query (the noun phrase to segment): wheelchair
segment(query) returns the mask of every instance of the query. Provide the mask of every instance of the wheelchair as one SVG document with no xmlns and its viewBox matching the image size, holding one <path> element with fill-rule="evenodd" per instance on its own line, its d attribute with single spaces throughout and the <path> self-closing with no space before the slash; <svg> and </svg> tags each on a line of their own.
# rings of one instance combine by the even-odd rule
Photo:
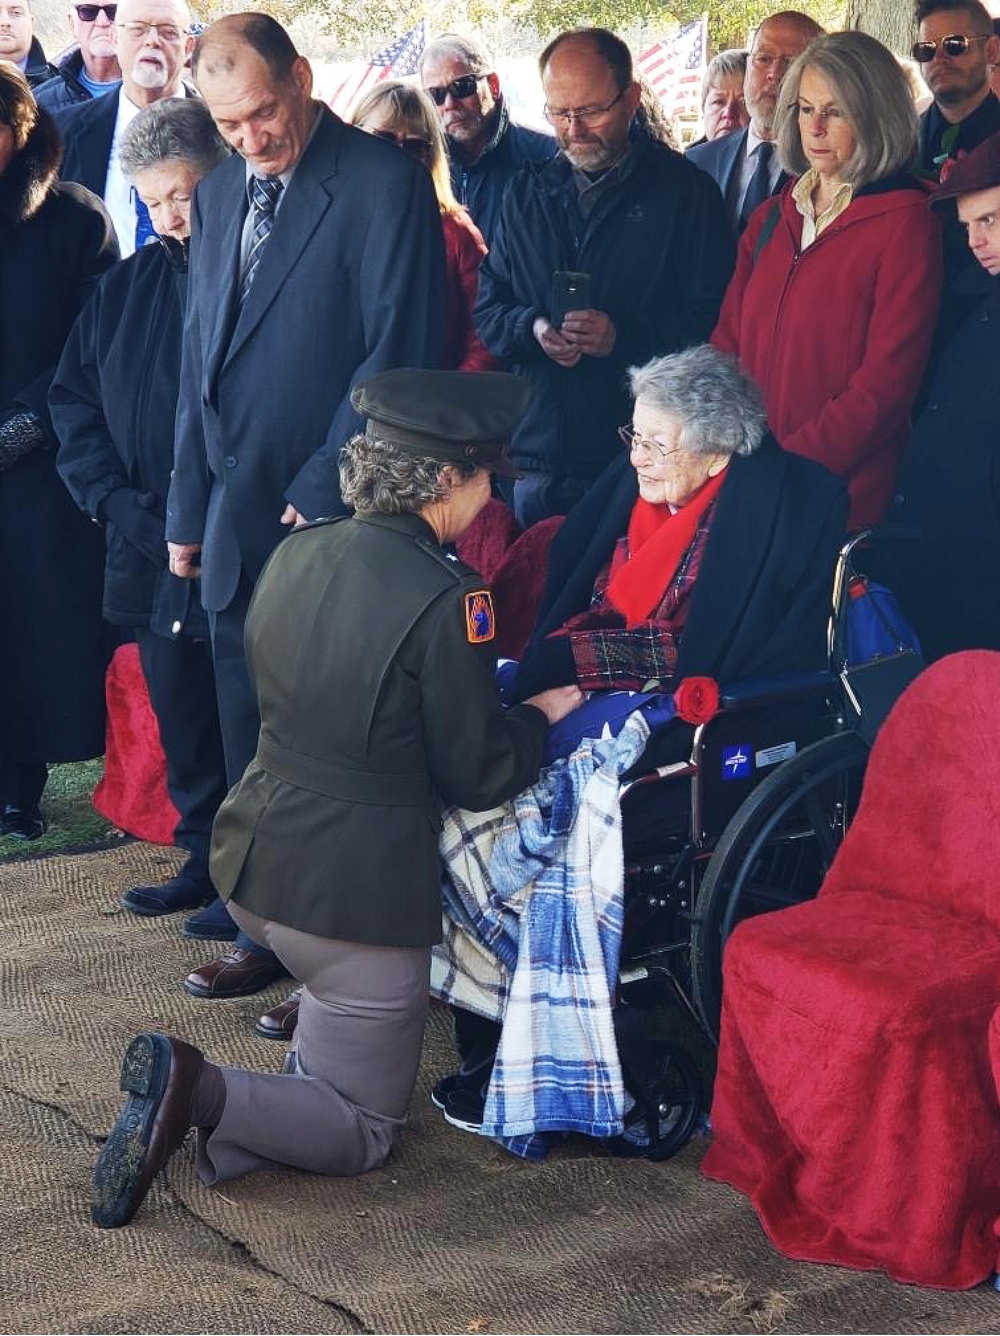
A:
<svg viewBox="0 0 1000 1336">
<path fill-rule="evenodd" d="M 870 529 L 851 538 L 839 552 L 832 589 L 827 670 L 735 685 L 721 689 L 719 713 L 695 729 L 685 753 L 674 760 L 654 733 L 640 766 L 654 761 L 654 769 L 626 778 L 621 787 L 625 865 L 625 912 L 615 1025 L 625 1084 L 636 1103 L 631 1118 L 639 1123 L 641 1151 L 621 1150 L 658 1161 L 676 1153 L 698 1128 L 718 1037 L 722 992 L 722 953 L 728 937 L 741 920 L 814 898 L 858 806 L 869 750 L 878 720 L 861 730 L 860 707 L 850 690 L 842 648 L 848 604 L 854 582 L 863 577 L 856 558 L 872 537 Z M 665 742 L 674 724 L 661 732 Z"/>
</svg>

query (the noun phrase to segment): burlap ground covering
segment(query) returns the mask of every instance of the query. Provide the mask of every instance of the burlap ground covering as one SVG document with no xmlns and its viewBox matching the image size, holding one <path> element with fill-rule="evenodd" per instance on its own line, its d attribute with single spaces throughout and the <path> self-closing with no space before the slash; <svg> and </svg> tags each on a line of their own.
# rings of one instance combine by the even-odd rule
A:
<svg viewBox="0 0 1000 1336">
<path fill-rule="evenodd" d="M 490 1143 L 447 1127 L 426 1100 L 428 1087 L 448 1066 L 447 1026 L 434 1012 L 409 1129 L 388 1167 L 356 1181 L 331 1181 L 293 1173 L 260 1174 L 210 1190 L 197 1183 L 189 1151 L 182 1151 L 130 1230 L 102 1233 L 88 1224 L 89 1175 L 99 1142 L 118 1108 L 117 1069 L 123 1047 L 136 1029 L 161 1025 L 200 1045 L 217 1060 L 274 1070 L 281 1050 L 252 1036 L 251 1019 L 283 994 L 280 986 L 257 998 L 211 1003 L 187 998 L 177 982 L 213 950 L 179 938 L 176 919 L 140 921 L 118 910 L 117 895 L 130 884 L 167 875 L 177 861 L 171 852 L 133 845 L 112 851 L 0 866 L 0 1186 L 3 1222 L 0 1258 L 0 1329 L 6 1332 L 391 1332 L 988 1332 L 1000 1328 L 1000 1298 L 985 1288 L 960 1296 L 901 1287 L 879 1276 L 790 1263 L 770 1250 L 747 1203 L 729 1190 L 699 1178 L 700 1143 L 666 1166 L 608 1160 L 579 1138 L 538 1167 L 515 1161 Z"/>
</svg>

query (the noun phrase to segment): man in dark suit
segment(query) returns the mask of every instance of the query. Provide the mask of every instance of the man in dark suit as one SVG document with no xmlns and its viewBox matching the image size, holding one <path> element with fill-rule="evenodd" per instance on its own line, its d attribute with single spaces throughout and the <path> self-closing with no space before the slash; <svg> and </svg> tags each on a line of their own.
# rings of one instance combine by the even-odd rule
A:
<svg viewBox="0 0 1000 1336">
<path fill-rule="evenodd" d="M 735 233 L 742 232 L 754 208 L 779 190 L 787 179 L 773 150 L 774 120 L 782 82 L 790 64 L 823 29 L 815 20 L 797 11 L 782 11 L 764 20 L 756 30 L 750 49 L 744 91 L 746 106 L 751 118 L 747 128 L 691 148 L 686 155 L 694 164 L 713 177 L 723 194 L 729 219 Z"/>
<path fill-rule="evenodd" d="M 84 185 L 104 200 L 115 226 L 123 259 L 154 236 L 149 216 L 118 163 L 117 146 L 125 130 L 142 109 L 160 99 L 185 95 L 183 72 L 195 40 L 190 33 L 191 15 L 185 0 L 119 0 L 113 34 L 123 79 L 118 93 L 70 106 L 55 115 L 66 146 L 61 178 Z"/>
<path fill-rule="evenodd" d="M 360 425 L 348 395 L 352 384 L 386 367 L 435 365 L 441 356 L 445 278 L 442 230 L 430 176 L 422 164 L 342 122 L 311 96 L 313 74 L 280 25 L 263 13 L 223 17 L 205 32 L 194 59 L 194 77 L 219 129 L 238 154 L 199 183 L 194 196 L 188 314 L 176 433 L 175 468 L 166 513 L 171 567 L 182 578 L 201 573 L 203 605 L 209 613 L 227 773 L 230 785 L 239 780 L 256 749 L 260 721 L 244 657 L 243 628 L 253 586 L 272 550 L 294 524 L 342 513 L 337 464 L 339 449 Z M 184 986 L 198 997 L 239 996 L 257 991 L 283 972 L 274 959 L 237 936 L 235 948 L 188 977 Z M 215 905 L 186 924 L 189 935 L 230 939 L 235 930 Z"/>
</svg>

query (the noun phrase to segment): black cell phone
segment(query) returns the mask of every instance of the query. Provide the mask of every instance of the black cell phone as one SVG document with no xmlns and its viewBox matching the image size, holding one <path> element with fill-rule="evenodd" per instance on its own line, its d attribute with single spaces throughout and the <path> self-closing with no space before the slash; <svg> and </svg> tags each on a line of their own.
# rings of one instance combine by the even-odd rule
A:
<svg viewBox="0 0 1000 1336">
<path fill-rule="evenodd" d="M 590 273 L 575 271 L 556 271 L 553 275 L 549 318 L 553 326 L 558 329 L 562 324 L 567 313 L 574 310 L 590 309 L 592 302 L 591 292 L 592 282 Z"/>
</svg>

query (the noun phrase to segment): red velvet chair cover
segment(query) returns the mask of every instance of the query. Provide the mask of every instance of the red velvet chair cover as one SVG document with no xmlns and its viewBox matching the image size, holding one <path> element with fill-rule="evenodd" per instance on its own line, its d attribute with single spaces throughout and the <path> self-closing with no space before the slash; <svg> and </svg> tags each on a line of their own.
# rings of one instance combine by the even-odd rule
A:
<svg viewBox="0 0 1000 1336">
<path fill-rule="evenodd" d="M 107 721 L 105 771 L 92 797 L 93 806 L 117 827 L 140 839 L 153 843 L 171 845 L 178 816 L 166 789 L 166 768 L 156 719 L 150 704 L 136 643 L 118 646 L 106 674 Z"/>
<path fill-rule="evenodd" d="M 734 933 L 725 951 L 722 1029 L 712 1116 L 714 1138 L 702 1170 L 748 1194 L 773 1244 L 790 1257 L 886 1271 L 897 1280 L 950 1289 L 974 1287 L 997 1266 L 996 1224 L 1000 1215 L 1000 1109 L 988 1042 L 1000 1073 L 1000 1040 L 995 1015 L 1000 997 L 1000 653 L 972 652 L 947 657 L 926 670 L 902 696 L 876 739 L 858 812 L 816 901 L 746 921 Z"/>
</svg>

